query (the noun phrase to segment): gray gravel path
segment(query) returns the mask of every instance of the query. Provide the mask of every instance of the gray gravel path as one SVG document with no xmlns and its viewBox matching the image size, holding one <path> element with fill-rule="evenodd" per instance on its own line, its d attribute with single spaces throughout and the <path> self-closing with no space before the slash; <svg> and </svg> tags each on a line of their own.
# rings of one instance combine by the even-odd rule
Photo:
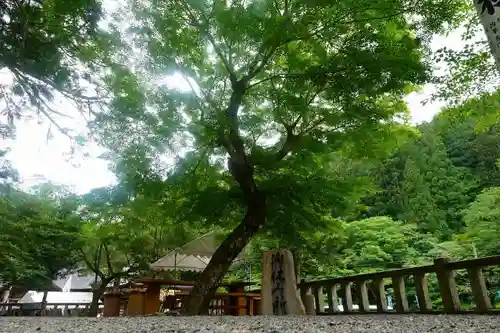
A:
<svg viewBox="0 0 500 333">
<path fill-rule="evenodd" d="M 116 333 L 132 332 L 136 333 L 202 333 L 231 332 L 235 333 L 254 332 L 274 333 L 291 332 L 311 333 L 326 332 L 342 333 L 347 332 L 358 333 L 365 332 L 370 333 L 383 332 L 408 333 L 419 332 L 476 332 L 487 333 L 491 332 L 500 333 L 500 316 L 460 315 L 367 315 L 349 316 L 326 316 L 266 317 L 262 316 L 252 317 L 137 317 L 103 318 L 95 319 L 91 318 L 23 317 L 6 317 L 0 318 L 0 332 L 23 333 L 61 333 L 65 332 Z"/>
</svg>

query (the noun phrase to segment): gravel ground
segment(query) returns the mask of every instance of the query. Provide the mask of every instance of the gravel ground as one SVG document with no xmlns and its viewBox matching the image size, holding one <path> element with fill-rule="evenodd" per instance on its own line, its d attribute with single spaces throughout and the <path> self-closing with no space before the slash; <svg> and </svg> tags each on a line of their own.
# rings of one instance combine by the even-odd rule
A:
<svg viewBox="0 0 500 333">
<path fill-rule="evenodd" d="M 151 333 L 202 333 L 231 332 L 235 333 L 254 332 L 274 333 L 291 332 L 311 333 L 326 332 L 342 333 L 347 332 L 357 333 L 366 332 L 373 333 L 378 332 L 417 333 L 428 332 L 476 332 L 481 333 L 500 332 L 500 316 L 462 315 L 365 315 L 351 316 L 306 316 L 266 317 L 262 316 L 252 317 L 136 317 L 102 318 L 97 319 L 89 318 L 25 317 L 6 317 L 0 318 L 0 332 L 24 333 L 31 332 L 59 333 L 63 332 L 120 333 L 124 332 Z"/>
</svg>

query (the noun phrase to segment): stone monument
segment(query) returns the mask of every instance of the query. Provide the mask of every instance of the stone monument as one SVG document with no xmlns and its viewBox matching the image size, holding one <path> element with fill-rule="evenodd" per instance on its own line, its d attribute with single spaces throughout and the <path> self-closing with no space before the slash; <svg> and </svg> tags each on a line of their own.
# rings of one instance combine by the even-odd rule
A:
<svg viewBox="0 0 500 333">
<path fill-rule="evenodd" d="M 264 315 L 300 315 L 305 314 L 305 310 L 297 290 L 297 284 L 292 253 L 286 249 L 280 249 L 278 250 L 263 252 L 262 290 L 261 288 L 261 313 Z"/>
</svg>

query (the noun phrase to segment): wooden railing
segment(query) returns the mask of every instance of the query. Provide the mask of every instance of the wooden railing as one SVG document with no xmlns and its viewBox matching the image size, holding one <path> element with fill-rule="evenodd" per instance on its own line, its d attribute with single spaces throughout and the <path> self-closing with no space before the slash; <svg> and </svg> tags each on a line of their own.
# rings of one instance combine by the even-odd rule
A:
<svg viewBox="0 0 500 333">
<path fill-rule="evenodd" d="M 44 311 L 41 310 L 41 303 L 26 303 L 22 304 L 18 303 L 0 303 L 0 316 L 86 316 L 91 303 L 47 303 Z M 102 312 L 103 305 L 101 304 L 99 308 L 99 312 Z"/>
<path fill-rule="evenodd" d="M 413 277 L 418 304 L 417 312 L 426 313 L 437 312 L 454 313 L 463 312 L 457 288 L 455 278 L 455 270 L 466 270 L 475 305 L 474 310 L 483 313 L 492 311 L 492 306 L 483 274 L 483 267 L 500 265 L 500 256 L 495 256 L 455 262 L 450 262 L 445 259 L 436 259 L 432 265 L 408 268 L 315 281 L 304 281 L 299 283 L 298 287 L 306 308 L 306 312 L 320 314 L 331 313 L 351 313 L 356 311 L 353 306 L 353 291 L 355 287 L 358 304 L 358 312 L 364 313 L 373 312 L 385 313 L 390 312 L 402 313 L 410 312 L 405 285 L 405 279 Z M 430 298 L 427 277 L 432 273 L 436 274 L 442 305 L 442 310 L 434 309 Z M 394 292 L 394 310 L 390 310 L 387 305 L 385 280 L 391 279 Z M 342 304 L 343 311 L 339 310 L 338 292 L 342 293 Z M 370 305 L 369 289 L 372 293 L 376 308 Z M 325 306 L 325 293 L 327 306 Z"/>
</svg>

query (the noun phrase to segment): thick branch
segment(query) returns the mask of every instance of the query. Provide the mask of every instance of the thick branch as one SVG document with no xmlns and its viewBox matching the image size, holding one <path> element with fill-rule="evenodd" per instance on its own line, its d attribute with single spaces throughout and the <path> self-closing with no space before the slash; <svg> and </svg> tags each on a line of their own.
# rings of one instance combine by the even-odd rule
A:
<svg viewBox="0 0 500 333">
<path fill-rule="evenodd" d="M 282 146 L 280 150 L 276 153 L 272 159 L 274 162 L 278 162 L 282 160 L 295 148 L 301 137 L 300 135 L 296 135 L 291 131 L 287 131 L 287 135 L 285 141 Z"/>
<path fill-rule="evenodd" d="M 318 119 L 309 126 L 301 131 L 300 134 L 301 135 L 306 133 L 314 129 L 318 126 L 322 124 L 325 120 L 325 118 L 323 117 L 321 117 Z"/>
<path fill-rule="evenodd" d="M 103 242 L 103 247 L 105 251 L 106 254 L 106 258 L 108 270 L 108 275 L 114 275 L 113 270 L 111 262 L 111 255 L 109 251 L 108 246 L 104 243 Z"/>
<path fill-rule="evenodd" d="M 220 48 L 216 43 L 214 39 L 211 35 L 208 30 L 208 28 L 205 28 L 205 34 L 206 36 L 209 40 L 219 58 L 220 58 L 229 74 L 229 77 L 232 84 L 235 85 L 237 81 L 237 77 L 234 71 L 229 62 L 223 54 L 221 49 Z"/>
<path fill-rule="evenodd" d="M 261 57 L 263 58 L 259 60 L 260 57 L 258 56 L 257 55 L 253 62 L 249 67 L 249 71 L 246 77 L 247 82 L 254 77 L 265 67 L 280 45 L 278 44 L 272 45 L 268 47 L 265 45 L 272 42 L 270 42 L 265 41 L 261 47 L 261 49 L 266 49 L 267 47 L 267 52 L 265 51 L 264 50 L 265 54 Z M 260 51 L 259 50 L 259 55 L 260 55 L 262 51 Z"/>
</svg>

